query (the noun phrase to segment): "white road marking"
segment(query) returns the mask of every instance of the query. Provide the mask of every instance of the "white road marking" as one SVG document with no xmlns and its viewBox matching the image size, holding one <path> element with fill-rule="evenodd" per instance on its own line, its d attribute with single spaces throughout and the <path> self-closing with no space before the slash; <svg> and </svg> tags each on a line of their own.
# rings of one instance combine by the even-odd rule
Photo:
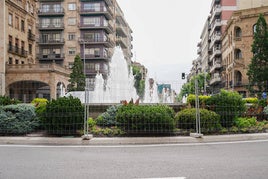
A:
<svg viewBox="0 0 268 179">
<path fill-rule="evenodd" d="M 186 177 L 166 177 L 164 178 L 136 178 L 139 179 L 186 179 Z"/>
<path fill-rule="evenodd" d="M 182 146 L 196 146 L 213 145 L 217 145 L 234 144 L 253 143 L 255 143 L 268 142 L 268 139 L 264 139 L 266 140 L 256 140 L 242 141 L 222 142 L 218 142 L 198 143 L 190 143 L 170 144 L 153 144 L 141 145 L 137 144 L 129 145 L 87 145 L 40 145 L 36 144 L 36 145 L 31 144 L 27 145 L 9 144 L 0 144 L 0 147 L 11 147 L 16 148 L 14 147 L 21 148 L 140 148 L 159 147 L 163 147 Z"/>
</svg>

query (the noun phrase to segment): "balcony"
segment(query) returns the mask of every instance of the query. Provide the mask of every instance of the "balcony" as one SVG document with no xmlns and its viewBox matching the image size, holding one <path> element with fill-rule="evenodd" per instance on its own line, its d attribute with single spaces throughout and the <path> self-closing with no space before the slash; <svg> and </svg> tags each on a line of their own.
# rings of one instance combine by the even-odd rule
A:
<svg viewBox="0 0 268 179">
<path fill-rule="evenodd" d="M 99 37 L 97 38 L 79 38 L 79 40 L 80 44 L 84 44 L 84 43 L 88 45 L 104 45 L 106 47 L 110 47 L 108 48 L 114 47 L 115 44 L 114 43 L 111 39 L 112 38 L 106 37 Z"/>
<path fill-rule="evenodd" d="M 26 51 L 22 48 L 20 48 L 16 46 L 8 45 L 8 52 L 19 56 L 27 58 L 26 57 L 28 56 L 28 52 Z"/>
<path fill-rule="evenodd" d="M 101 52 L 97 52 L 94 54 L 85 54 L 85 59 L 88 60 L 104 60 L 108 61 L 112 55 L 110 52 L 107 52 L 107 53 L 103 51 L 99 51 Z M 83 54 L 83 51 L 81 51 L 81 54 Z M 83 55 L 81 55 L 82 57 L 80 58 L 83 58 Z"/>
<path fill-rule="evenodd" d="M 214 19 L 215 16 L 219 16 L 221 14 L 222 10 L 221 5 L 217 4 L 218 5 L 215 5 L 211 14 L 211 16 L 212 14 L 211 19 Z"/>
<path fill-rule="evenodd" d="M 28 33 L 28 40 L 35 41 L 35 35 L 33 33 L 29 32 Z"/>
<path fill-rule="evenodd" d="M 61 54 L 38 54 L 38 59 L 41 61 L 52 61 L 57 60 L 61 61 L 59 60 L 64 60 L 65 56 L 63 53 L 59 53 Z"/>
<path fill-rule="evenodd" d="M 220 29 L 221 25 L 222 25 L 221 20 L 222 19 L 215 19 L 215 21 L 211 23 L 211 32 L 212 34 L 215 30 L 216 29 Z"/>
<path fill-rule="evenodd" d="M 113 28 L 110 23 L 106 23 L 108 24 L 102 24 L 98 25 L 94 24 L 80 24 L 78 25 L 81 30 L 100 30 L 104 29 L 106 32 L 107 33 L 109 34 L 113 32 Z"/>
<path fill-rule="evenodd" d="M 219 62 L 215 62 L 214 64 L 210 69 L 210 73 L 214 72 L 217 68 L 218 69 L 222 68 L 222 64 Z"/>
<path fill-rule="evenodd" d="M 107 74 L 108 73 L 108 69 L 102 68 L 98 68 L 100 69 L 85 69 L 86 74 L 93 75 L 99 73 L 103 74 Z"/>
<path fill-rule="evenodd" d="M 116 37 L 116 43 L 118 44 L 123 48 L 127 48 L 128 46 L 126 41 L 125 38 L 121 37 Z"/>
<path fill-rule="evenodd" d="M 100 8 L 95 8 L 87 9 L 81 8 L 79 11 L 80 15 L 103 15 L 109 20 L 113 19 L 112 18 L 112 14 L 113 14 L 111 9 L 110 8 L 105 6 L 101 6 Z"/>
<path fill-rule="evenodd" d="M 64 23 L 57 24 L 53 24 L 51 23 L 49 24 L 39 24 L 39 30 L 64 30 Z"/>
<path fill-rule="evenodd" d="M 63 16 L 64 14 L 64 10 L 61 6 L 60 8 L 55 8 L 43 9 L 39 9 L 38 12 L 38 16 Z"/>
<path fill-rule="evenodd" d="M 197 54 L 201 54 L 201 50 L 202 51 L 200 46 L 197 50 Z"/>
<path fill-rule="evenodd" d="M 221 82 L 221 78 L 219 73 L 215 73 L 214 75 L 213 73 L 213 76 L 210 81 L 210 85 L 211 85 Z"/>
<path fill-rule="evenodd" d="M 214 59 L 216 56 L 220 56 L 221 54 L 221 48 L 219 47 L 215 47 L 214 46 L 213 51 L 211 55 L 210 59 Z"/>
<path fill-rule="evenodd" d="M 64 45 L 65 41 L 63 38 L 59 39 L 41 39 L 43 38 L 39 39 L 38 43 L 40 44 L 38 45 Z"/>
<path fill-rule="evenodd" d="M 116 32 L 119 36 L 123 37 L 127 37 L 128 33 L 127 32 L 126 27 L 125 27 L 122 25 L 118 23 L 116 25 Z"/>
<path fill-rule="evenodd" d="M 221 33 L 217 32 L 218 33 L 214 33 L 210 38 L 211 38 L 210 49 L 217 41 L 218 43 L 221 39 Z"/>
</svg>

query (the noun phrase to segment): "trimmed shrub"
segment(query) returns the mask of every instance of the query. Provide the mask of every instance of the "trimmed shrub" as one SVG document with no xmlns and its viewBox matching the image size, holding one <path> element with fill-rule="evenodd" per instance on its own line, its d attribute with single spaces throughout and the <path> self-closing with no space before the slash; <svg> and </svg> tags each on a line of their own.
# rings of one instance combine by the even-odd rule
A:
<svg viewBox="0 0 268 179">
<path fill-rule="evenodd" d="M 243 100 L 247 103 L 256 104 L 258 103 L 258 98 L 244 98 Z"/>
<path fill-rule="evenodd" d="M 44 98 L 36 98 L 32 100 L 31 104 L 33 104 L 36 108 L 36 112 L 39 119 L 42 120 L 42 115 L 44 112 L 46 108 L 46 106 L 48 102 L 48 100 Z"/>
<path fill-rule="evenodd" d="M 118 124 L 116 120 L 116 115 L 118 108 L 120 108 L 121 105 L 113 105 L 115 106 L 111 106 L 106 110 L 107 111 L 103 113 L 97 117 L 96 121 L 98 126 L 107 127 L 116 126 Z"/>
<path fill-rule="evenodd" d="M 268 114 L 268 106 L 266 106 L 263 110 L 263 111 L 267 116 Z"/>
<path fill-rule="evenodd" d="M 246 118 L 240 117 L 241 118 L 236 118 L 235 121 L 235 126 L 239 128 L 245 128 L 252 127 L 257 125 L 257 119 L 254 117 L 250 118 Z"/>
<path fill-rule="evenodd" d="M 190 104 L 192 105 L 190 106 L 195 106 L 196 95 L 192 94 L 190 94 L 187 98 L 187 103 Z M 197 96 L 199 97 L 199 104 L 207 104 L 207 102 L 210 98 L 210 96 L 202 95 Z"/>
<path fill-rule="evenodd" d="M 220 120 L 223 127 L 229 127 L 233 126 L 235 118 L 241 116 L 245 112 L 246 108 L 245 101 L 243 101 L 242 97 L 239 93 L 235 92 L 225 91 L 227 90 L 220 90 L 222 91 L 218 94 L 213 96 L 208 100 L 208 105 L 209 103 L 210 107 L 209 109 L 212 110 L 221 116 Z"/>
<path fill-rule="evenodd" d="M 0 133 L 3 134 L 24 134 L 29 133 L 33 131 L 40 125 L 39 122 L 36 117 L 35 109 L 32 105 L 24 104 L 19 104 L 17 105 L 9 105 L 1 107 L 0 108 Z"/>
<path fill-rule="evenodd" d="M 163 105 L 143 105 L 145 106 L 139 105 L 140 106 L 132 105 L 124 105 L 119 108 L 116 115 L 116 120 L 119 124 L 118 125 L 121 129 L 129 133 L 148 133 L 152 134 L 157 133 L 169 133 L 173 132 L 175 128 L 174 115 L 175 114 L 173 109 L 167 106 Z"/>
<path fill-rule="evenodd" d="M 71 96 L 68 97 L 63 97 L 59 98 L 56 100 L 53 99 L 52 101 L 48 102 L 45 110 L 43 114 L 43 125 L 49 134 L 65 135 L 67 134 L 71 135 L 79 133 L 77 132 L 83 128 L 84 120 L 84 108 L 79 99 Z"/>
<path fill-rule="evenodd" d="M 221 127 L 220 120 L 220 116 L 214 112 L 206 109 L 200 109 L 200 123 L 201 131 L 204 132 L 210 132 L 217 131 L 222 128 Z M 185 109 L 177 113 L 175 118 L 176 122 L 176 127 L 182 129 L 188 129 L 186 130 L 192 129 L 196 129 L 196 108 L 193 108 L 189 109 Z"/>
<path fill-rule="evenodd" d="M 5 96 L 0 96 L 0 107 L 2 104 L 2 106 L 15 104 L 19 104 L 20 102 L 21 101 L 14 99 L 9 98 L 11 97 Z"/>
</svg>

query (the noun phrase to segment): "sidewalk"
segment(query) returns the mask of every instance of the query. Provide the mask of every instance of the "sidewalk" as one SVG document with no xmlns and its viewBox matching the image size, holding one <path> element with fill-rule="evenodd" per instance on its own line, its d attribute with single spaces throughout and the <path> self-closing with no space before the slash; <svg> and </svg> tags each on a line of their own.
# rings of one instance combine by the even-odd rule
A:
<svg viewBox="0 0 268 179">
<path fill-rule="evenodd" d="M 203 138 L 195 138 L 188 136 L 163 137 L 128 137 L 106 138 L 94 137 L 90 140 L 82 140 L 82 138 L 52 137 L 0 137 L 0 145 L 132 145 L 141 144 L 145 145 L 154 144 L 173 144 L 196 143 L 222 142 L 246 141 L 249 140 L 268 140 L 268 133 L 258 133 L 256 134 L 247 134 L 225 135 L 219 135 L 203 136 Z"/>
</svg>

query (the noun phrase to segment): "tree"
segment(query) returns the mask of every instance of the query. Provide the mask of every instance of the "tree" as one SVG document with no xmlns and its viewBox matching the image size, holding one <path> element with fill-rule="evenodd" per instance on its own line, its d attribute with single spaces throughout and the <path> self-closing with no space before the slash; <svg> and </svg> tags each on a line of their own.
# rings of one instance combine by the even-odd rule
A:
<svg viewBox="0 0 268 179">
<path fill-rule="evenodd" d="M 142 73 L 140 68 L 136 66 L 132 66 L 132 70 L 135 80 L 134 87 L 135 87 L 138 94 L 140 98 L 143 98 L 144 97 L 145 89 L 145 82 L 142 78 Z"/>
<path fill-rule="evenodd" d="M 188 82 L 184 84 L 183 85 L 181 89 L 178 97 L 179 101 L 181 101 L 183 97 L 183 96 L 191 94 L 195 94 L 195 79 L 199 80 L 198 81 L 198 84 L 199 94 L 203 93 L 205 90 L 204 91 L 205 83 L 206 80 L 206 87 L 210 78 L 208 74 L 207 74 L 202 73 L 192 77 L 189 82 Z"/>
<path fill-rule="evenodd" d="M 69 91 L 84 91 L 85 89 L 85 75 L 83 71 L 83 64 L 81 59 L 79 55 L 76 55 L 74 61 L 74 63 L 72 69 L 72 73 L 70 75 L 70 80 L 69 78 L 70 86 Z"/>
<path fill-rule="evenodd" d="M 249 81 L 250 90 L 252 91 L 254 86 L 258 88 L 256 89 L 260 92 L 267 90 L 268 74 L 268 35 L 267 24 L 263 14 L 260 14 L 260 15 L 257 22 L 254 34 L 254 38 L 252 46 L 252 50 L 253 56 L 249 65 L 249 69 L 247 73 Z"/>
</svg>

